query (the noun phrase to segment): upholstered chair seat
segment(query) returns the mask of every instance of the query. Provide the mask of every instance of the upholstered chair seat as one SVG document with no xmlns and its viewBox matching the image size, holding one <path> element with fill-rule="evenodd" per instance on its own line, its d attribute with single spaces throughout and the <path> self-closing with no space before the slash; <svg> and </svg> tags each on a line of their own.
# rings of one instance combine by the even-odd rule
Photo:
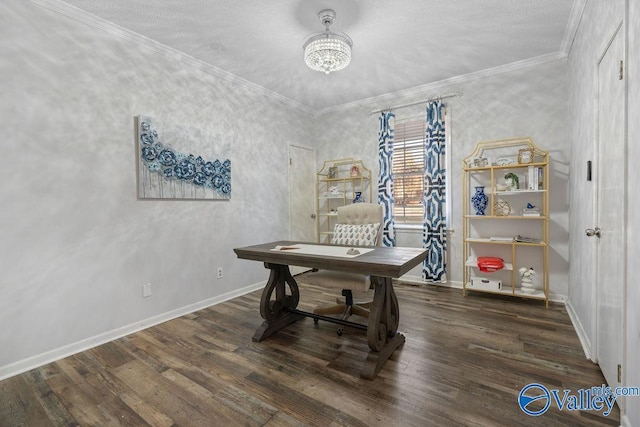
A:
<svg viewBox="0 0 640 427">
<path fill-rule="evenodd" d="M 357 203 L 337 208 L 337 218 L 331 243 L 356 247 L 376 246 L 381 244 L 381 225 L 383 221 L 383 211 L 381 205 L 366 203 Z M 369 276 L 365 275 L 335 271 L 323 270 L 305 274 L 304 282 L 314 285 L 329 288 L 342 289 L 343 300 L 337 299 L 337 305 L 326 307 L 319 307 L 314 310 L 314 314 L 327 315 L 340 315 L 340 319 L 347 320 L 352 314 L 368 318 L 370 302 L 358 303 L 353 302 L 353 292 L 363 293 L 369 291 L 371 285 Z M 344 332 L 342 327 L 337 330 L 338 336 Z"/>
</svg>

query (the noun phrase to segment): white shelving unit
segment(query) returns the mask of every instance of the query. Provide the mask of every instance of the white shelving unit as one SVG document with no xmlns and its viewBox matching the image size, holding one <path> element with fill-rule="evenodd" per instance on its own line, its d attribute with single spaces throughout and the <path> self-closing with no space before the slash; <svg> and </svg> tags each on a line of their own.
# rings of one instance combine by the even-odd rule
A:
<svg viewBox="0 0 640 427">
<path fill-rule="evenodd" d="M 549 294 L 548 269 L 549 231 L 549 153 L 537 147 L 529 137 L 478 143 L 472 153 L 463 160 L 463 234 L 464 238 L 463 253 L 463 292 L 465 296 L 470 292 L 484 292 L 543 300 L 548 308 Z M 505 267 L 495 272 L 481 272 L 476 261 L 479 256 L 495 256 L 505 260 Z M 484 215 L 477 214 L 470 199 L 475 193 L 475 187 L 483 187 L 488 200 Z M 522 280 L 519 271 L 522 267 L 535 269 L 536 274 L 533 289 L 521 286 Z M 510 187 L 514 182 L 510 177 L 514 175 L 518 178 L 519 189 Z M 484 286 L 473 286 L 474 282 L 491 284 Z M 536 206 L 525 214 L 528 205 Z"/>
</svg>

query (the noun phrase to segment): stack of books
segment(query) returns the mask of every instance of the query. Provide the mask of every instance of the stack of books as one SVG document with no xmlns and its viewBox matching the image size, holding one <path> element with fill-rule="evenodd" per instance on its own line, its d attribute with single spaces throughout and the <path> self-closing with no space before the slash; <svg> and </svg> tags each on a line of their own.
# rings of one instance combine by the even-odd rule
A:
<svg viewBox="0 0 640 427">
<path fill-rule="evenodd" d="M 529 166 L 527 172 L 526 183 L 527 181 L 527 189 L 537 191 L 543 189 L 543 169 L 540 167 Z"/>
<path fill-rule="evenodd" d="M 524 208 L 522 212 L 522 215 L 525 216 L 540 216 L 540 210 L 537 208 Z"/>
<path fill-rule="evenodd" d="M 542 242 L 542 240 L 541 239 L 529 237 L 518 235 L 515 239 L 516 242 L 527 243 L 533 243 L 538 244 Z"/>
<path fill-rule="evenodd" d="M 490 239 L 492 241 L 503 241 L 510 242 L 514 240 L 514 238 L 513 237 L 503 236 L 491 236 Z"/>
</svg>

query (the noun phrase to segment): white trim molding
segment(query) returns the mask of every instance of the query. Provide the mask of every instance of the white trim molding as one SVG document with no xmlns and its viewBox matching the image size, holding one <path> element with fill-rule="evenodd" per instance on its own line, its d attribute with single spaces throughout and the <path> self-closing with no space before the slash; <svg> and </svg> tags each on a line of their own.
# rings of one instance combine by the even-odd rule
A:
<svg viewBox="0 0 640 427">
<path fill-rule="evenodd" d="M 588 0 L 574 0 L 563 38 L 561 45 L 560 52 L 561 52 L 568 56 L 570 52 L 580 24 Z"/>
<path fill-rule="evenodd" d="M 593 357 L 591 344 L 589 338 L 584 329 L 569 299 L 565 303 L 569 317 L 571 321 L 581 344 L 584 352 L 587 359 L 594 361 Z"/>
<path fill-rule="evenodd" d="M 322 109 L 317 111 L 318 115 L 337 112 L 359 107 L 364 107 L 387 108 L 390 102 L 398 102 L 398 99 L 427 97 L 434 93 L 438 93 L 448 86 L 460 84 L 482 78 L 509 72 L 525 69 L 543 64 L 558 61 L 567 61 L 567 55 L 562 52 L 556 52 L 503 65 L 434 82 L 402 90 L 360 100 L 336 106 Z"/>
<path fill-rule="evenodd" d="M 452 288 L 463 290 L 462 282 L 458 281 L 449 281 L 441 283 L 428 282 L 423 280 L 420 276 L 415 276 L 407 274 L 397 279 L 393 279 L 394 283 L 407 283 L 411 285 L 431 285 Z M 566 295 L 550 293 L 549 298 L 550 301 L 567 305 L 567 299 Z"/>
<path fill-rule="evenodd" d="M 105 32 L 142 47 L 208 73 L 223 80 L 264 94 L 289 106 L 310 115 L 315 118 L 327 113 L 343 111 L 362 106 L 381 106 L 385 109 L 390 102 L 399 98 L 416 96 L 421 97 L 447 86 L 468 82 L 476 79 L 535 66 L 549 62 L 560 60 L 566 60 L 568 54 L 563 50 L 557 52 L 519 61 L 410 88 L 331 107 L 317 110 L 285 96 L 231 73 L 188 55 L 182 52 L 96 16 L 60 0 L 29 0 L 33 3 Z M 586 0 L 575 0 L 571 17 L 570 24 L 565 32 L 565 39 L 569 39 L 567 34 L 572 34 L 570 40 L 573 41 Z M 578 18 L 573 18 L 574 14 L 578 14 Z M 563 40 L 563 49 L 565 49 L 565 40 Z"/>
<path fill-rule="evenodd" d="M 204 300 L 164 313 L 88 338 L 70 344 L 62 347 L 45 352 L 11 364 L 0 367 L 0 381 L 72 355 L 98 346 L 125 336 L 196 311 L 221 303 L 252 292 L 265 287 L 267 281 L 263 281 L 215 297 Z"/>
<path fill-rule="evenodd" d="M 132 31 L 59 0 L 29 0 L 33 3 L 63 15 L 94 28 L 169 58 L 205 72 L 222 80 L 266 95 L 291 107 L 315 117 L 317 115 L 317 111 L 296 101 L 236 75 L 221 69 L 140 34 Z"/>
</svg>

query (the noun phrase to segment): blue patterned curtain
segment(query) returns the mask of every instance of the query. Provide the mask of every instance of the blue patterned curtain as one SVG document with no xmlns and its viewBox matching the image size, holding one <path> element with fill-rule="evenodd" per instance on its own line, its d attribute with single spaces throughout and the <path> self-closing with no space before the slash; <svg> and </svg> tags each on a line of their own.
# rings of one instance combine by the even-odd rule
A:
<svg viewBox="0 0 640 427">
<path fill-rule="evenodd" d="M 428 251 L 423 264 L 423 270 L 422 277 L 424 281 L 441 282 L 446 280 L 446 211 L 446 177 L 444 104 L 440 101 L 429 102 L 426 109 L 425 160 L 424 185 L 423 201 L 424 207 L 423 242 L 424 248 Z"/>
<path fill-rule="evenodd" d="M 395 237 L 393 213 L 393 207 L 394 203 L 393 194 L 393 179 L 392 170 L 393 148 L 393 126 L 395 115 L 390 112 L 382 112 L 379 121 L 379 131 L 378 135 L 379 143 L 379 154 L 378 158 L 379 168 L 378 193 L 378 203 L 383 205 L 384 215 L 384 221 L 382 229 L 382 242 L 386 247 L 395 246 Z"/>
</svg>

